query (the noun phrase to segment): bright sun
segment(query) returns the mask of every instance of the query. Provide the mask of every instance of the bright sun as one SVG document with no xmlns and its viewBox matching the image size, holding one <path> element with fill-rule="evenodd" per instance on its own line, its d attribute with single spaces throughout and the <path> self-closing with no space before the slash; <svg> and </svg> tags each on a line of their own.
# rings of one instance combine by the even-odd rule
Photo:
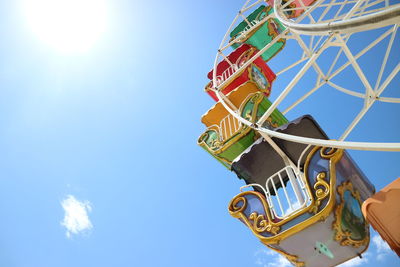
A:
<svg viewBox="0 0 400 267">
<path fill-rule="evenodd" d="M 105 0 L 24 0 L 24 12 L 30 27 L 37 37 L 47 44 L 58 50 L 65 52 L 82 52 L 86 51 L 92 47 L 100 37 L 105 30 L 107 25 L 107 9 Z"/>
</svg>

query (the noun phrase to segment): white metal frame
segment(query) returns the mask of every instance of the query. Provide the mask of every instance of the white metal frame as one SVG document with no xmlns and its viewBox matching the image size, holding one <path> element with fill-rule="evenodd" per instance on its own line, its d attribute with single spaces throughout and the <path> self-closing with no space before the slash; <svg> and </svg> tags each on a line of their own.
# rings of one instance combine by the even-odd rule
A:
<svg viewBox="0 0 400 267">
<path fill-rule="evenodd" d="M 260 132 L 263 137 L 275 137 L 295 142 L 313 145 L 347 149 L 385 151 L 400 151 L 400 143 L 370 142 L 350 142 L 345 140 L 367 112 L 377 101 L 393 103 L 400 103 L 400 98 L 380 96 L 400 71 L 400 57 L 397 64 L 383 80 L 383 73 L 387 71 L 387 64 L 400 21 L 400 4 L 392 5 L 387 0 L 318 0 L 312 5 L 304 8 L 304 13 L 294 20 L 286 18 L 284 14 L 285 9 L 291 1 L 282 6 L 280 0 L 275 0 L 275 13 L 265 17 L 252 28 L 271 18 L 278 18 L 287 28 L 262 49 L 235 72 L 222 82 L 217 83 L 216 71 L 214 71 L 213 84 L 216 85 L 214 89 L 218 98 L 227 110 L 242 123 L 251 127 Z M 288 107 L 283 113 L 287 112 L 294 108 L 323 86 L 328 85 L 337 90 L 349 95 L 364 99 L 364 105 L 352 122 L 337 140 L 323 140 L 290 135 L 276 132 L 262 126 L 263 123 L 293 89 L 298 82 L 312 67 L 318 76 L 314 87 Z M 300 64 L 304 64 L 301 69 L 282 91 L 269 108 L 256 124 L 241 117 L 237 107 L 230 103 L 224 95 L 220 93 L 219 89 L 232 80 L 245 68 L 281 38 L 296 41 L 303 52 L 303 56 L 287 67 L 278 72 L 278 76 Z M 387 38 L 390 38 L 379 72 L 378 78 L 375 84 L 370 82 L 357 61 L 357 59 Z M 362 31 L 383 27 L 393 25 L 393 26 L 355 55 L 349 48 L 348 43 L 352 34 Z M 259 0 L 253 1 L 248 0 L 233 21 L 223 39 L 214 62 L 214 70 L 226 51 L 235 40 L 228 41 L 229 33 L 240 19 L 246 18 L 245 12 L 249 12 L 264 1 Z M 364 94 L 343 87 L 331 80 L 351 65 L 365 88 Z M 328 70 L 325 74 L 316 59 L 329 47 L 339 47 L 340 51 Z M 340 54 L 347 56 L 347 62 L 335 70 Z M 309 35 L 309 45 L 304 40 L 302 35 Z M 335 8 L 339 10 L 333 12 Z"/>
</svg>

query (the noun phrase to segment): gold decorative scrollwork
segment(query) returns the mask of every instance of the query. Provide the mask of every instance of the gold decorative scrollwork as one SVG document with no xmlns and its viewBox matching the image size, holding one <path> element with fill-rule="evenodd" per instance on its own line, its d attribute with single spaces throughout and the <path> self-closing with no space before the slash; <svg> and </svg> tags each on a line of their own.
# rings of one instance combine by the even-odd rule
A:
<svg viewBox="0 0 400 267">
<path fill-rule="evenodd" d="M 341 149 L 325 147 L 322 147 L 320 150 L 320 156 L 324 159 L 330 159 L 334 160 L 336 159 L 340 159 L 343 153 L 343 150 Z"/>
<path fill-rule="evenodd" d="M 264 231 L 270 232 L 274 234 L 277 234 L 279 230 L 279 227 L 275 226 L 274 226 L 268 222 L 264 215 L 260 214 L 260 215 L 256 212 L 254 212 L 250 214 L 249 219 L 252 220 L 253 220 L 253 230 L 254 230 L 259 233 L 266 232 Z"/>
<path fill-rule="evenodd" d="M 252 230 L 254 234 L 261 238 L 263 236 L 259 233 L 268 232 L 273 234 L 277 234 L 281 227 L 274 225 L 268 212 L 266 210 L 266 215 L 260 214 L 253 212 L 247 217 L 244 212 L 247 206 L 247 199 L 243 196 L 247 194 L 255 195 L 262 203 L 265 211 L 268 207 L 263 199 L 263 195 L 256 192 L 251 191 L 247 191 L 240 194 L 233 199 L 229 205 L 228 209 L 230 213 L 233 217 L 238 218 L 244 221 L 247 226 Z M 240 206 L 239 203 L 244 203 Z"/>
<path fill-rule="evenodd" d="M 296 266 L 297 267 L 304 267 L 305 265 L 305 263 L 298 260 L 299 258 L 298 256 L 290 255 L 291 254 L 287 254 L 285 255 L 284 255 L 286 259 Z"/>
<path fill-rule="evenodd" d="M 268 117 L 267 120 L 267 121 L 271 127 L 275 128 L 279 127 L 279 124 L 275 121 L 272 120 L 272 117 Z"/>
<path fill-rule="evenodd" d="M 218 149 L 222 146 L 222 142 L 218 140 L 214 140 L 211 144 L 210 148 L 213 150 L 217 150 Z"/>
<path fill-rule="evenodd" d="M 255 92 L 257 93 L 250 94 L 243 102 L 240 108 L 243 119 L 244 118 L 252 122 L 254 122 L 256 119 L 257 109 L 258 111 L 259 106 L 263 99 L 264 95 L 260 92 Z M 252 108 L 246 111 L 245 109 L 247 105 L 247 104 L 251 103 L 252 104 Z"/>
<path fill-rule="evenodd" d="M 341 200 L 340 204 L 336 207 L 335 214 L 335 219 L 332 226 L 335 231 L 334 239 L 339 242 L 343 246 L 352 246 L 358 248 L 358 247 L 368 245 L 369 241 L 369 225 L 362 216 L 361 210 L 360 215 L 363 220 L 362 222 L 364 229 L 357 229 L 359 230 L 363 230 L 365 234 L 364 238 L 357 240 L 353 238 L 352 232 L 346 229 L 343 229 L 343 216 L 349 220 L 356 221 L 356 219 L 360 220 L 360 218 L 347 218 L 352 216 L 351 215 L 343 214 L 345 207 L 346 203 L 345 194 L 346 191 L 350 192 L 351 196 L 357 201 L 359 206 L 361 206 L 360 194 L 357 190 L 353 189 L 353 185 L 350 181 L 346 181 L 341 185 L 337 188 Z M 360 222 L 357 223 L 359 224 L 353 227 L 360 226 Z M 349 201 L 349 199 L 346 200 Z"/>
<path fill-rule="evenodd" d="M 240 196 L 235 198 L 234 198 L 229 206 L 229 211 L 233 217 L 238 217 L 237 215 L 243 211 L 244 211 L 247 206 L 247 201 L 245 197 Z M 237 205 L 241 202 L 243 202 L 244 203 L 240 206 Z M 237 216 L 234 216 L 235 215 Z"/>
<path fill-rule="evenodd" d="M 251 97 L 251 101 L 253 101 L 255 103 L 260 103 L 262 101 L 263 95 L 258 93 L 256 93 Z"/>
<path fill-rule="evenodd" d="M 326 177 L 326 173 L 324 172 L 319 172 L 316 178 L 316 182 L 314 185 L 316 199 L 314 204 L 311 210 L 314 214 L 316 214 L 320 205 L 322 200 L 329 196 L 330 191 L 330 187 L 328 183 L 324 180 Z"/>
</svg>

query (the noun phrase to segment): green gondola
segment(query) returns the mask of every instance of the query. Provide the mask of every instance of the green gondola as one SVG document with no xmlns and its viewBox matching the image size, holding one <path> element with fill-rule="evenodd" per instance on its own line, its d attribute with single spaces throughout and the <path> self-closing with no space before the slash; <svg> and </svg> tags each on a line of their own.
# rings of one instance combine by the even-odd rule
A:
<svg viewBox="0 0 400 267">
<path fill-rule="evenodd" d="M 232 47 L 236 49 L 238 47 L 243 43 L 249 44 L 255 47 L 260 50 L 270 43 L 282 32 L 286 29 L 277 19 L 271 18 L 264 23 L 261 24 L 257 23 L 267 16 L 274 12 L 272 7 L 262 5 L 253 12 L 233 30 L 230 34 L 231 42 L 233 42 Z M 281 38 L 277 41 L 268 49 L 262 54 L 262 58 L 267 62 L 273 57 L 284 47 L 286 40 Z"/>
</svg>

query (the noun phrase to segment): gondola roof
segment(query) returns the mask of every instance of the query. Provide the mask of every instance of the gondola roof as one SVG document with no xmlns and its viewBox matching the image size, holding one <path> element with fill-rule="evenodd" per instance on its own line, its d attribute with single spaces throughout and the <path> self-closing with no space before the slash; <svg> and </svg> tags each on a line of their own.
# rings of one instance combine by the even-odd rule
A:
<svg viewBox="0 0 400 267">
<path fill-rule="evenodd" d="M 258 140 L 237 158 L 232 162 L 232 169 L 240 178 L 245 180 L 247 184 L 257 183 L 255 184 L 265 185 L 266 180 L 275 173 L 285 167 L 285 163 L 281 157 L 267 141 L 263 140 Z M 323 139 L 327 140 L 328 137 L 311 115 L 306 115 L 275 129 L 275 130 L 282 133 L 299 136 L 313 138 Z M 289 158 L 296 164 L 307 145 L 276 138 L 272 138 L 277 145 L 284 151 Z M 300 165 L 304 164 L 305 159 L 303 159 Z"/>
</svg>

